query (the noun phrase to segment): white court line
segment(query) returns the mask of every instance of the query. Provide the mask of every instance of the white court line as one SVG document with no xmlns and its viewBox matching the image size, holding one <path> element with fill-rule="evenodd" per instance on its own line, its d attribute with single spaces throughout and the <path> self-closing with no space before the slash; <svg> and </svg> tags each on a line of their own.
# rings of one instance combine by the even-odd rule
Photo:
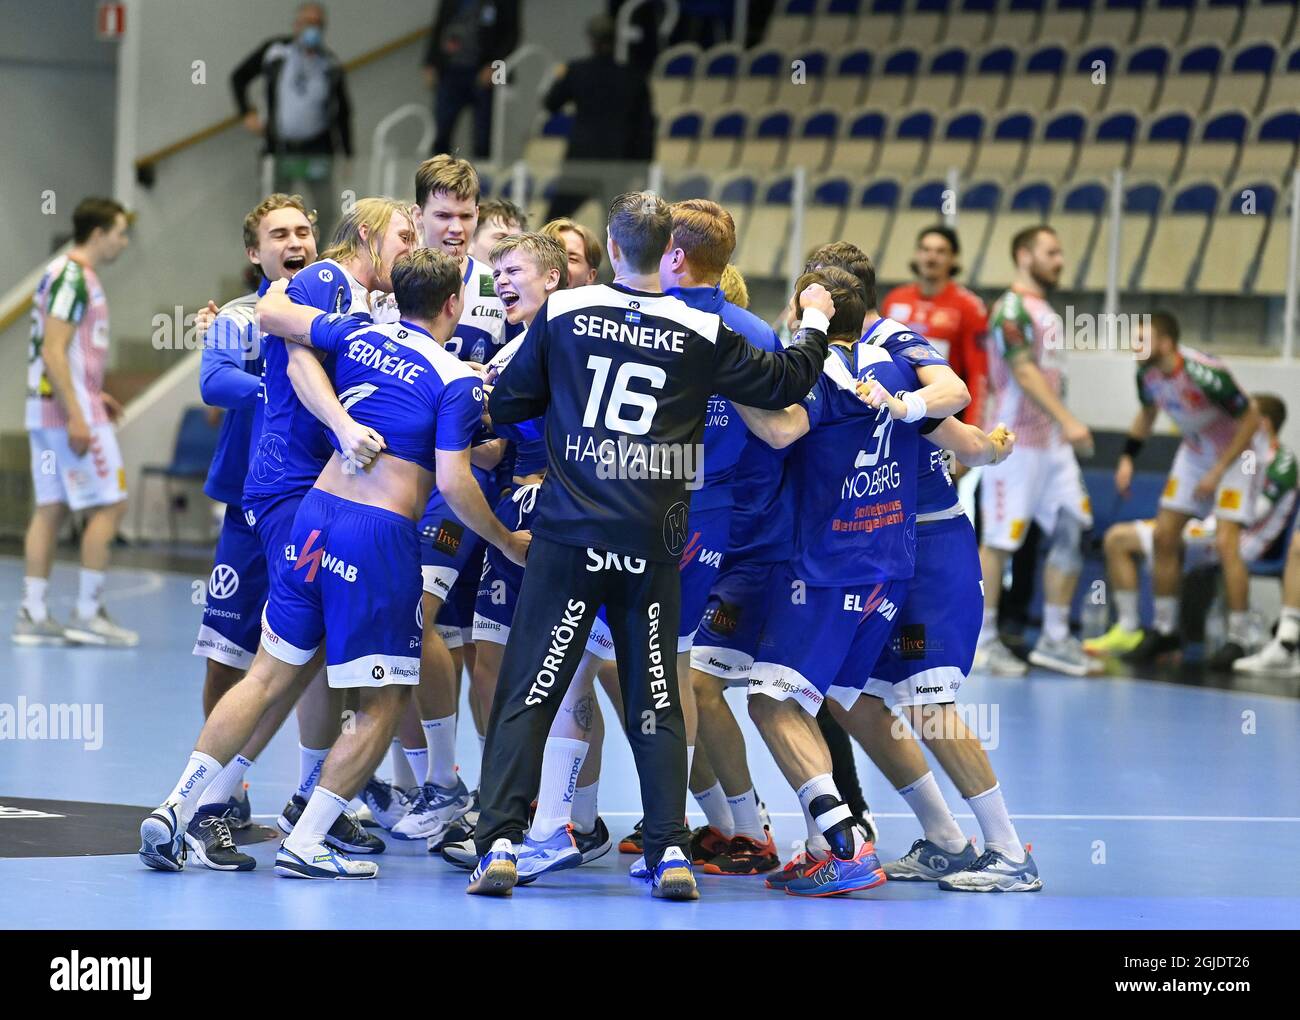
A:
<svg viewBox="0 0 1300 1020">
<path fill-rule="evenodd" d="M 1013 819 L 1040 820 L 1106 821 L 1167 822 L 1225 823 L 1300 823 L 1300 816 L 1196 816 L 1077 814 L 1032 814 L 1012 813 Z M 638 811 L 600 811 L 601 817 L 618 817 L 641 818 L 643 813 Z M 873 812 L 873 817 L 883 819 L 914 819 L 912 813 L 889 813 Z M 782 818 L 803 818 L 802 812 L 769 812 L 769 817 Z M 278 818 L 279 814 L 253 814 L 254 818 Z M 974 818 L 973 813 L 954 813 L 957 818 Z"/>
</svg>

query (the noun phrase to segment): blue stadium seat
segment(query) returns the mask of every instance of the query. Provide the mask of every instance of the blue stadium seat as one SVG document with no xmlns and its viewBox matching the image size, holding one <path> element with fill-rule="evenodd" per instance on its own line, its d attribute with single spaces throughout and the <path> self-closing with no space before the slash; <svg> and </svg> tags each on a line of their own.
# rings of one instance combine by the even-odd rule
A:
<svg viewBox="0 0 1300 1020">
<path fill-rule="evenodd" d="M 1182 293 L 1188 288 L 1219 200 L 1219 188 L 1209 182 L 1198 182 L 1183 187 L 1174 195 L 1166 213 L 1157 219 L 1138 284 L 1139 290 L 1155 293 Z"/>
<path fill-rule="evenodd" d="M 1013 80 L 1007 101 L 1029 108 L 1040 113 L 1052 108 L 1053 102 L 1060 102 L 1055 97 L 1069 76 L 1063 74 L 1067 58 L 1066 49 L 1054 43 L 1037 48 L 1026 57 L 1018 74 Z"/>
<path fill-rule="evenodd" d="M 766 34 L 768 43 L 780 46 L 786 46 L 800 43 L 806 40 L 812 29 L 817 6 L 817 0 L 784 0 L 777 13 L 773 15 L 769 22 Z"/>
<path fill-rule="evenodd" d="M 1044 12 L 1039 28 L 1038 38 L 1054 40 L 1069 45 L 1074 45 L 1082 38 L 1085 26 L 1094 7 L 1093 0 L 1056 0 Z"/>
<path fill-rule="evenodd" d="M 1139 17 L 1145 0 L 1105 0 L 1105 4 L 1099 3 L 1094 8 L 1088 27 L 1088 36 L 1094 39 L 1113 42 L 1122 45 L 1129 43 L 1135 38 Z"/>
<path fill-rule="evenodd" d="M 819 170 L 827 164 L 840 129 L 840 115 L 835 109 L 821 109 L 805 115 L 796 131 L 787 156 L 787 163 L 792 166 L 802 166 Z"/>
<path fill-rule="evenodd" d="M 732 99 L 739 73 L 743 50 L 735 44 L 726 43 L 712 48 L 703 55 L 703 75 L 697 75 L 689 100 L 693 106 L 703 110 L 714 110 L 724 105 Z"/>
<path fill-rule="evenodd" d="M 973 158 L 976 150 L 984 135 L 986 124 L 984 114 L 977 110 L 957 111 L 946 120 L 939 136 L 931 145 L 926 156 L 923 173 L 935 175 L 945 175 L 952 169 L 963 175 Z"/>
<path fill-rule="evenodd" d="M 904 107 L 911 92 L 920 66 L 921 56 L 918 50 L 909 46 L 904 46 L 888 54 L 869 83 L 867 99 L 873 106 L 896 109 Z"/>
<path fill-rule="evenodd" d="M 968 72 L 962 80 L 954 105 L 961 107 L 973 106 L 987 110 L 995 110 L 1000 108 L 1016 65 L 1016 51 L 1007 46 L 997 45 L 980 55 L 973 70 Z"/>
<path fill-rule="evenodd" d="M 921 229 L 944 217 L 945 199 L 949 192 L 947 183 L 942 180 L 929 180 L 916 185 L 908 196 L 905 206 L 896 213 L 891 230 L 891 242 L 877 265 L 877 275 L 882 282 L 890 284 L 901 283 L 911 278 L 910 264 L 914 251 L 913 240 Z"/>
<path fill-rule="evenodd" d="M 995 125 L 991 137 L 980 146 L 971 172 L 973 176 L 1006 179 L 1015 178 L 1029 143 L 1036 129 L 1036 121 L 1032 114 L 1022 111 L 1015 111 L 1003 115 Z"/>
<path fill-rule="evenodd" d="M 1094 262 L 1103 263 L 1104 245 L 1097 245 L 1097 237 L 1106 214 L 1109 199 L 1107 184 L 1098 181 L 1076 183 L 1065 194 L 1060 208 L 1055 214 L 1052 221 L 1061 243 L 1066 263 L 1061 285 L 1067 289 L 1078 286 L 1078 282 Z M 1094 247 L 1103 247 L 1102 254 L 1093 255 Z M 1105 278 L 1104 267 L 1102 263 L 1102 277 Z"/>
<path fill-rule="evenodd" d="M 919 76 L 909 102 L 913 106 L 930 106 L 941 109 L 952 105 L 959 83 L 965 75 L 970 61 L 970 53 L 965 47 L 953 46 L 940 51 L 931 57 L 925 74 Z"/>
<path fill-rule="evenodd" d="M 855 114 L 847 122 L 845 135 L 836 142 L 827 166 L 827 172 L 841 173 L 853 177 L 860 177 L 873 171 L 883 143 L 888 123 L 886 115 L 876 110 L 865 110 Z"/>
<path fill-rule="evenodd" d="M 713 189 L 711 176 L 703 174 L 688 174 L 677 178 L 671 182 L 666 190 L 670 201 L 676 202 L 691 199 L 698 199 L 709 198 Z"/>
<path fill-rule="evenodd" d="M 1262 242 L 1276 203 L 1277 191 L 1274 184 L 1248 178 L 1243 186 L 1225 189 L 1220 209 L 1214 218 L 1203 246 L 1204 252 L 1196 279 L 1190 288 L 1198 293 L 1239 295 L 1247 291 L 1254 274 Z"/>
<path fill-rule="evenodd" d="M 929 47 L 937 43 L 943 35 L 952 0 L 915 0 L 906 17 L 906 33 L 908 41 L 920 46 Z M 864 35 L 866 29 L 860 26 L 858 41 L 866 42 Z"/>
<path fill-rule="evenodd" d="M 1139 130 L 1139 117 L 1132 111 L 1117 111 L 1107 113 L 1094 119 L 1090 143 L 1082 147 L 1073 172 L 1075 176 L 1106 176 L 1115 170 L 1127 167 L 1130 155 Z"/>
<path fill-rule="evenodd" d="M 1121 216 L 1119 272 L 1118 277 L 1121 289 L 1137 287 L 1136 273 L 1164 200 L 1164 187 L 1156 181 L 1138 181 L 1126 186 L 1123 198 L 1123 210 Z M 1097 246 L 1083 280 L 1083 289 L 1098 292 L 1105 289 L 1107 277 L 1106 246 Z"/>
<path fill-rule="evenodd" d="M 1001 289 L 1010 285 L 1014 271 L 1010 258 L 1011 243 L 1015 235 L 1030 226 L 1050 220 L 1056 193 L 1052 184 L 1042 181 L 1034 181 L 1016 187 L 1013 192 L 1003 192 L 1003 207 L 996 214 L 986 239 L 979 247 L 966 243 L 966 280 L 970 286 L 988 289 Z"/>
<path fill-rule="evenodd" d="M 995 181 L 978 181 L 971 184 L 959 193 L 960 214 L 957 222 L 967 265 L 984 249 L 1003 198 L 1003 184 Z"/>
<path fill-rule="evenodd" d="M 823 104 L 842 110 L 851 109 L 859 105 L 866 90 L 868 81 L 872 71 L 874 59 L 871 50 L 858 48 L 845 51 L 837 60 L 833 73 L 827 79 L 823 87 L 822 96 Z"/>
<path fill-rule="evenodd" d="M 673 167 L 688 165 L 691 161 L 703 129 L 703 116 L 697 111 L 692 110 L 679 113 L 661 121 L 664 131 L 657 144 L 657 158 L 666 165 Z"/>
<path fill-rule="evenodd" d="M 143 537 L 146 533 L 141 526 L 141 509 L 145 502 L 144 495 L 146 479 L 161 478 L 164 487 L 170 540 L 173 544 L 179 539 L 176 519 L 179 507 L 175 487 L 178 483 L 195 487 L 202 486 L 216 451 L 220 432 L 219 427 L 209 424 L 207 408 L 198 405 L 185 408 L 177 430 L 171 462 L 167 464 L 146 464 L 141 467 L 137 489 L 140 495 L 136 503 L 136 534 Z"/>
<path fill-rule="evenodd" d="M 691 166 L 701 170 L 718 172 L 728 169 L 736 163 L 741 143 L 748 129 L 749 119 L 745 111 L 734 109 L 718 114 L 711 123 L 706 133 L 697 146 Z"/>
<path fill-rule="evenodd" d="M 777 79 L 772 101 L 776 105 L 797 110 L 812 108 L 818 100 L 824 87 L 830 62 L 828 53 L 822 49 L 807 49 L 791 54 L 785 65 L 785 73 Z M 797 78 L 792 68 L 798 68 Z"/>
<path fill-rule="evenodd" d="M 896 121 L 889 143 L 882 148 L 876 171 L 886 174 L 897 174 L 905 177 L 915 173 L 934 134 L 935 116 L 931 110 L 916 110 L 902 116 Z"/>
<path fill-rule="evenodd" d="M 943 41 L 971 45 L 983 42 L 989 35 L 993 26 L 995 12 L 998 6 L 998 0 L 959 0 L 952 8 L 944 28 Z"/>
<path fill-rule="evenodd" d="M 1211 0 L 1207 3 L 1202 0 L 1193 10 L 1186 34 L 1188 40 L 1212 39 L 1224 44 L 1230 44 L 1236 40 L 1247 0 Z"/>
<path fill-rule="evenodd" d="M 1056 114 L 1045 122 L 1037 144 L 1031 145 L 1020 172 L 1029 177 L 1040 177 L 1060 182 L 1068 177 L 1085 134 L 1087 123 L 1084 115 L 1077 111 L 1065 111 Z"/>
<path fill-rule="evenodd" d="M 1178 111 L 1151 115 L 1142 142 L 1133 148 L 1129 169 L 1132 175 L 1149 177 L 1169 181 L 1175 178 L 1193 130 L 1193 119 L 1187 112 Z"/>
<path fill-rule="evenodd" d="M 1040 24 L 1045 6 L 1044 0 L 1008 0 L 1004 7 L 997 13 L 992 30 L 992 38 L 1004 43 L 1021 46 L 1028 45 L 1039 36 Z"/>
<path fill-rule="evenodd" d="M 875 264 L 879 264 L 888 239 L 889 225 L 898 206 L 902 189 L 898 181 L 891 179 L 879 179 L 864 185 L 856 203 L 850 208 L 841 228 L 842 236 L 854 242 L 869 255 Z M 910 244 L 910 238 L 904 243 Z"/>
<path fill-rule="evenodd" d="M 1129 54 L 1121 73 L 1110 73 L 1105 91 L 1107 105 L 1119 109 L 1133 108 L 1143 112 L 1152 110 L 1170 62 L 1170 52 L 1168 47 L 1160 42 L 1143 46 Z"/>
<path fill-rule="evenodd" d="M 1242 110 L 1221 112 L 1207 117 L 1202 123 L 1198 143 L 1189 146 L 1181 170 L 1181 177 L 1203 177 L 1223 184 L 1230 178 L 1248 134 L 1250 120 Z"/>
<path fill-rule="evenodd" d="M 848 178 L 836 176 L 819 179 L 810 189 L 809 201 L 805 214 L 803 240 L 805 249 L 842 236 L 839 230 L 852 196 L 853 186 Z"/>
<path fill-rule="evenodd" d="M 684 105 L 688 101 L 701 55 L 700 47 L 694 43 L 684 43 L 669 48 L 659 55 L 650 82 L 655 109 L 662 115 Z"/>
<path fill-rule="evenodd" d="M 1223 49 L 1215 42 L 1190 45 L 1178 60 L 1177 70 L 1166 78 L 1159 102 L 1162 108 L 1176 108 L 1198 113 L 1204 109 L 1208 103 L 1213 86 L 1223 61 Z"/>
<path fill-rule="evenodd" d="M 1239 39 L 1245 41 L 1256 39 L 1270 40 L 1282 46 L 1294 37 L 1298 10 L 1294 0 L 1264 0 L 1260 2 L 1249 5 L 1245 11 L 1239 30 Z"/>
<path fill-rule="evenodd" d="M 774 109 L 756 116 L 751 136 L 743 142 L 738 160 L 739 164 L 749 170 L 762 173 L 777 169 L 784 165 L 786 154 L 793 128 L 794 117 L 788 109 Z M 817 168 L 809 167 L 811 171 Z"/>
<path fill-rule="evenodd" d="M 742 95 L 745 102 L 760 106 L 770 102 L 779 81 L 789 77 L 789 67 L 784 50 L 774 47 L 763 47 L 750 52 L 747 58 L 745 75 L 741 83 Z"/>
<path fill-rule="evenodd" d="M 746 277 L 772 277 L 781 275 L 788 241 L 794 183 L 791 175 L 784 174 L 768 182 L 762 189 L 762 200 L 754 205 L 750 214 L 743 247 L 738 253 L 735 264 Z"/>
<path fill-rule="evenodd" d="M 1219 75 L 1213 91 L 1212 102 L 1215 107 L 1231 106 L 1240 108 L 1252 114 L 1259 108 L 1269 79 L 1277 59 L 1277 48 L 1270 42 L 1249 42 L 1241 45 L 1232 55 L 1229 70 Z"/>
<path fill-rule="evenodd" d="M 1197 0 L 1157 0 L 1153 3 L 1148 0 L 1139 27 L 1139 38 L 1145 42 L 1161 42 L 1176 46 L 1183 41 L 1190 25 L 1190 14 Z"/>
</svg>

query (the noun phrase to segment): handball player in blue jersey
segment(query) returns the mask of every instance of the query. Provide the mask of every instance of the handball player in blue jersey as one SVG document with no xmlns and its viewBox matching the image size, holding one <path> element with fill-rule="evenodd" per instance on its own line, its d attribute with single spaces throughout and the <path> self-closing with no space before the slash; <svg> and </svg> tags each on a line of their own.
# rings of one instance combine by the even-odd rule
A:
<svg viewBox="0 0 1300 1020">
<path fill-rule="evenodd" d="M 330 686 L 360 691 L 356 726 L 340 735 L 324 764 L 314 793 L 277 856 L 277 873 L 306 878 L 371 878 L 379 870 L 372 862 L 352 860 L 326 842 L 326 835 L 384 754 L 419 676 L 421 618 L 417 520 L 435 480 L 455 510 L 521 564 L 528 546 L 528 533 L 507 531 L 493 516 L 469 470 L 470 441 L 482 418 L 483 394 L 480 376 L 442 348 L 459 317 L 462 285 L 459 266 L 442 254 L 423 249 L 395 263 L 391 277 L 403 319 L 379 326 L 364 318 L 304 309 L 274 290 L 258 306 L 268 328 L 329 354 L 341 401 L 380 442 L 381 450 L 365 468 L 346 456 L 336 436 L 328 436 L 335 452 L 299 506 L 289 533 L 297 555 L 273 571 L 261 647 L 248 676 L 217 705 L 173 794 L 142 825 L 142 857 L 150 866 L 179 871 L 175 830 L 186 823 L 192 802 L 246 738 L 266 710 L 303 682 L 306 665 L 323 643 Z"/>
<path fill-rule="evenodd" d="M 794 555 L 769 590 L 769 602 L 749 684 L 749 712 L 808 815 L 813 819 L 832 853 L 782 887 L 792 895 L 823 896 L 869 888 L 886 881 L 869 836 L 855 821 L 831 777 L 831 758 L 815 718 L 826 696 L 851 707 L 867 680 L 863 663 L 874 662 L 888 640 L 914 570 L 915 542 L 916 453 L 919 417 L 895 421 L 887 410 L 871 408 L 857 396 L 858 377 L 879 380 L 889 392 L 920 389 L 911 367 L 876 347 L 856 346 L 869 301 L 859 280 L 845 270 L 827 268 L 804 274 L 795 290 L 817 281 L 830 290 L 837 311 L 828 332 L 832 348 L 816 385 L 802 402 L 775 413 L 741 409 L 752 431 L 775 447 L 790 447 L 783 484 L 792 488 L 795 526 Z"/>
<path fill-rule="evenodd" d="M 204 488 L 205 495 L 227 505 L 205 596 L 205 611 L 192 653 L 207 660 L 203 700 L 205 717 L 251 665 L 261 639 L 261 610 L 266 601 L 268 578 L 265 554 L 241 507 L 250 449 L 260 434 L 264 399 L 261 389 L 263 336 L 253 316 L 256 299 L 275 281 L 290 278 L 317 258 L 315 229 L 300 197 L 276 193 L 265 197 L 243 220 L 243 238 L 247 259 L 263 273 L 259 289 L 223 305 L 205 331 L 200 371 L 200 392 L 206 404 L 225 409 L 217 446 Z M 228 830 L 251 826 L 251 811 L 244 789 L 244 776 L 278 728 L 278 720 L 270 716 L 206 791 L 185 838 L 189 849 L 206 868 L 224 871 L 250 870 L 255 860 L 237 849 Z"/>
</svg>

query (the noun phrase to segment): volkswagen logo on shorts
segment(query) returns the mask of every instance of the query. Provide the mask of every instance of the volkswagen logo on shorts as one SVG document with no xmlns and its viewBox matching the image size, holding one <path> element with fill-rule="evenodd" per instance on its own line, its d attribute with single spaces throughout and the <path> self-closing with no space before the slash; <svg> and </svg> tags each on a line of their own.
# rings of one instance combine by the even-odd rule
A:
<svg viewBox="0 0 1300 1020">
<path fill-rule="evenodd" d="M 422 597 L 417 600 L 416 609 L 416 620 L 417 628 L 422 632 L 424 625 L 424 615 L 422 601 Z"/>
<path fill-rule="evenodd" d="M 209 593 L 214 599 L 223 600 L 231 597 L 237 592 L 239 585 L 239 575 L 232 567 L 223 563 L 217 563 L 211 573 L 208 584 Z"/>
<path fill-rule="evenodd" d="M 663 538 L 667 551 L 673 556 L 679 555 L 685 546 L 687 539 L 687 525 L 689 509 L 688 504 L 679 501 L 671 507 L 665 515 L 663 526 Z"/>
<path fill-rule="evenodd" d="M 372 669 L 371 674 L 372 678 L 377 681 L 383 679 L 385 675 L 384 667 L 380 665 L 375 665 Z"/>
</svg>

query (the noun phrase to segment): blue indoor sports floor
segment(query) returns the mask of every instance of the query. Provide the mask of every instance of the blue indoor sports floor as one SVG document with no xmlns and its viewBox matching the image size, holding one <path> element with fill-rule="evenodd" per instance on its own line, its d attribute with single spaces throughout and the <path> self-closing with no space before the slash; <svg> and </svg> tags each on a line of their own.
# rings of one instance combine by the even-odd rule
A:
<svg viewBox="0 0 1300 1020">
<path fill-rule="evenodd" d="M 1117 678 L 1068 679 L 1035 671 L 1027 680 L 972 677 L 962 699 L 996 712 L 998 745 L 991 755 L 1022 838 L 1031 844 L 1046 886 L 1042 893 L 993 896 L 947 893 L 930 886 L 900 883 L 841 899 L 803 901 L 764 889 L 761 879 L 701 876 L 699 903 L 662 904 L 625 876 L 630 859 L 613 851 L 597 863 L 538 882 L 503 901 L 465 896 L 465 874 L 424 853 L 423 844 L 391 844 L 376 882 L 314 883 L 279 879 L 270 869 L 276 842 L 254 846 L 255 872 L 223 875 L 192 866 L 179 875 L 149 871 L 133 856 L 0 857 L 0 927 L 52 928 L 701 928 L 1259 928 L 1296 927 L 1300 919 L 1300 889 L 1294 865 L 1300 852 L 1300 701 L 1290 697 Z M 153 806 L 170 789 L 201 725 L 202 663 L 189 654 L 200 612 L 190 596 L 198 576 L 124 569 L 111 574 L 107 603 L 117 619 L 143 634 L 137 650 L 21 649 L 0 640 L 0 704 L 102 704 L 102 747 L 87 750 L 84 740 L 0 739 L 0 852 L 18 827 L 46 824 L 2 809 L 7 797 Z M 248 775 L 253 811 L 268 825 L 296 784 L 296 736 L 290 723 Z M 772 812 L 782 854 L 803 832 L 798 806 L 733 694 L 745 730 L 758 791 Z M 617 839 L 640 815 L 635 778 L 626 742 L 610 727 L 600 797 L 603 815 Z M 859 753 L 859 772 L 881 828 L 881 858 L 905 853 L 918 830 L 905 805 Z M 17 605 L 22 564 L 0 559 L 0 617 L 7 626 Z M 51 584 L 53 609 L 66 618 L 76 570 L 60 563 Z M 478 773 L 477 742 L 465 714 L 459 741 L 464 775 L 472 787 Z M 971 835 L 978 829 L 949 784 L 939 776 L 961 823 Z"/>
</svg>

